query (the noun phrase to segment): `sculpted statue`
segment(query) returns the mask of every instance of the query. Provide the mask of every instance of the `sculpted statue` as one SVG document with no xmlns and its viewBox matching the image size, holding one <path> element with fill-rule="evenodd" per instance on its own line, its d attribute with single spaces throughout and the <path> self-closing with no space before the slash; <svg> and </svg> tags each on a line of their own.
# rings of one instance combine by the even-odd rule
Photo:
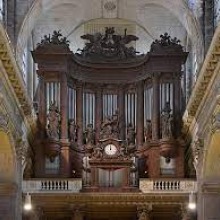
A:
<svg viewBox="0 0 220 220">
<path fill-rule="evenodd" d="M 97 145 L 94 149 L 92 156 L 93 158 L 100 159 L 102 158 L 103 152 L 102 154 L 103 148 L 99 145 Z"/>
<path fill-rule="evenodd" d="M 48 121 L 47 132 L 48 137 L 52 139 L 58 140 L 59 138 L 59 125 L 60 127 L 59 119 L 60 113 L 59 115 L 58 109 L 54 101 L 52 104 L 51 102 L 49 109 L 49 113 L 47 117 Z"/>
<path fill-rule="evenodd" d="M 119 120 L 118 111 L 116 110 L 115 114 L 111 116 L 107 116 L 105 117 L 103 122 L 101 126 L 101 138 L 103 139 L 111 137 L 114 138 L 118 138 L 119 132 Z"/>
<path fill-rule="evenodd" d="M 127 129 L 127 139 L 128 145 L 133 144 L 135 144 L 135 136 L 136 134 L 134 126 L 131 125 L 133 124 L 129 123 Z"/>
<path fill-rule="evenodd" d="M 62 39 L 62 33 L 61 35 L 60 30 L 58 31 L 54 30 L 56 31 L 53 31 L 52 37 L 49 33 L 48 37 L 47 35 L 44 35 L 44 38 L 40 41 L 42 42 L 36 45 L 38 46 L 43 46 L 51 44 L 54 45 L 65 45 L 69 46 L 69 42 L 66 37 L 63 37 Z"/>
<path fill-rule="evenodd" d="M 146 142 L 152 139 L 152 125 L 151 120 L 146 120 L 146 125 L 144 130 L 145 132 L 144 131 L 145 142 Z"/>
<path fill-rule="evenodd" d="M 77 138 L 77 126 L 75 122 L 75 119 L 70 119 L 69 122 L 69 140 L 75 142 Z"/>
<path fill-rule="evenodd" d="M 101 126 L 101 138 L 103 139 L 107 138 L 111 135 L 112 131 L 111 121 L 111 117 L 110 116 L 106 116 L 104 119 L 104 120 Z"/>
<path fill-rule="evenodd" d="M 85 131 L 85 138 L 86 144 L 94 144 L 94 137 L 95 137 L 94 133 L 93 124 L 88 124 Z"/>
<path fill-rule="evenodd" d="M 124 30 L 124 35 L 119 35 L 115 33 L 115 28 L 113 27 L 106 27 L 105 30 L 105 34 L 98 33 L 92 34 L 86 34 L 81 36 L 82 40 L 87 40 L 83 49 L 78 49 L 81 53 L 77 54 L 85 58 L 100 60 L 125 60 L 129 58 L 134 58 L 138 52 L 136 51 L 134 47 L 130 46 L 132 47 L 127 46 L 130 42 L 139 40 L 138 39 L 138 37 L 134 35 L 127 35 L 127 29 Z"/>
<path fill-rule="evenodd" d="M 172 128 L 173 124 L 173 119 L 171 113 L 170 103 L 168 102 L 166 102 L 165 105 L 164 109 L 163 109 L 161 117 L 162 127 L 162 138 L 172 138 L 173 136 Z"/>
</svg>

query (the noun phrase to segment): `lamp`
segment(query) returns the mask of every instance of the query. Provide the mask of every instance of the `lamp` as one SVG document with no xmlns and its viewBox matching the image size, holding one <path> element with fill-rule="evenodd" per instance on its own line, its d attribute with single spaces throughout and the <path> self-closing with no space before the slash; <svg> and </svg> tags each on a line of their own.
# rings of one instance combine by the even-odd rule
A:
<svg viewBox="0 0 220 220">
<path fill-rule="evenodd" d="M 188 208 L 191 210 L 195 210 L 196 208 L 196 198 L 194 193 L 192 191 L 189 195 L 189 199 Z"/>
<path fill-rule="evenodd" d="M 24 210 L 26 211 L 30 211 L 32 209 L 31 196 L 28 192 L 25 197 Z"/>
</svg>

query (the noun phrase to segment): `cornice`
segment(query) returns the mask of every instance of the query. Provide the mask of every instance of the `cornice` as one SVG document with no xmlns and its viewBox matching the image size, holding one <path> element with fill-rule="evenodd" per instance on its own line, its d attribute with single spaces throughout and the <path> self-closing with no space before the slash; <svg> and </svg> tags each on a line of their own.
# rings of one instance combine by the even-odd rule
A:
<svg viewBox="0 0 220 220">
<path fill-rule="evenodd" d="M 193 127 L 195 126 L 196 120 L 200 114 L 207 100 L 214 83 L 215 83 L 220 67 L 220 27 L 218 26 L 216 30 L 211 44 L 208 51 L 202 67 L 200 71 L 199 75 L 194 88 L 186 109 L 184 116 L 184 121 L 186 125 L 189 129 L 190 130 L 192 131 Z"/>
<path fill-rule="evenodd" d="M 0 26 L 0 59 L 2 66 L 4 70 L 2 73 L 4 76 L 6 80 L 10 90 L 12 90 L 12 94 L 15 101 L 22 117 L 23 117 L 25 125 L 26 125 L 29 130 L 33 130 L 35 126 L 35 119 L 34 115 L 31 101 L 29 97 L 28 98 L 27 90 L 25 87 L 24 82 L 22 77 L 22 73 L 17 64 L 13 50 L 6 32 L 3 27 L 1 23 Z"/>
<path fill-rule="evenodd" d="M 75 202 L 79 204 L 86 204 L 93 205 L 91 204 L 110 205 L 139 205 L 147 203 L 158 204 L 180 204 L 187 201 L 188 197 L 188 195 L 175 194 L 169 195 L 162 195 L 164 196 L 151 194 L 135 193 L 126 193 L 128 194 L 122 193 L 77 193 L 69 195 L 65 194 L 59 194 L 59 197 L 55 194 L 42 194 L 44 195 L 36 194 L 32 194 L 33 201 L 34 200 L 35 200 L 39 203 L 41 203 L 42 197 L 43 195 L 44 199 L 43 204 L 49 204 L 53 205 L 53 201 L 56 201 L 56 204 L 69 203 L 69 204 Z"/>
</svg>

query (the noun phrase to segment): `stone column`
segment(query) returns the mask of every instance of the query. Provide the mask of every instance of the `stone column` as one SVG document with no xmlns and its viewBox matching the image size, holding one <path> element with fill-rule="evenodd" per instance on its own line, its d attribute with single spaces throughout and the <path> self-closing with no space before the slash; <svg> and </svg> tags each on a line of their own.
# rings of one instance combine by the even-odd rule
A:
<svg viewBox="0 0 220 220">
<path fill-rule="evenodd" d="M 138 148 L 141 148 L 143 146 L 144 136 L 144 84 L 143 82 L 139 82 L 137 85 L 137 106 L 136 121 L 137 125 L 136 126 L 136 134 L 137 132 L 136 139 L 136 144 Z"/>
<path fill-rule="evenodd" d="M 95 133 L 96 131 L 95 135 L 95 139 L 96 145 L 100 139 L 100 135 L 102 119 L 102 93 L 101 88 L 98 88 L 97 92 L 96 90 L 95 99 Z"/>
<path fill-rule="evenodd" d="M 152 119 L 152 139 L 154 140 L 158 140 L 160 137 L 160 87 L 159 76 L 158 74 L 154 74 L 153 77 L 153 102 Z"/>
<path fill-rule="evenodd" d="M 79 148 L 81 148 L 83 144 L 83 89 L 81 85 L 78 85 L 78 86 L 76 90 L 76 116 L 77 122 L 76 120 L 77 124 L 77 144 Z"/>
<path fill-rule="evenodd" d="M 64 177 L 70 177 L 70 153 L 68 139 L 68 135 L 67 110 L 67 105 L 68 90 L 66 74 L 64 73 L 60 73 L 62 74 L 60 77 L 60 90 L 61 88 L 60 95 L 60 101 L 61 129 L 61 141 L 60 139 L 61 145 L 61 153 L 60 157 L 61 159 L 60 170 L 60 174 Z"/>
<path fill-rule="evenodd" d="M 198 219 L 201 220 L 207 220 L 211 219 L 216 220 L 220 219 L 220 208 L 219 210 L 220 204 L 220 195 L 219 188 L 220 182 L 218 178 L 213 178 L 213 179 L 206 182 L 202 182 L 200 186 L 199 187 L 199 191 L 197 195 L 198 199 L 197 200 L 197 205 Z M 204 180 L 199 180 L 202 181 Z"/>
<path fill-rule="evenodd" d="M 207 0 L 205 1 L 204 2 L 204 16 L 205 36 L 205 53 L 207 53 L 209 47 L 212 40 L 212 39 L 214 32 L 214 0 Z"/>
<path fill-rule="evenodd" d="M 119 124 L 120 138 L 121 140 L 125 140 L 125 126 L 126 128 L 125 121 L 125 94 L 124 87 L 123 87 L 119 89 L 118 101 L 119 109 Z"/>
<path fill-rule="evenodd" d="M 17 169 L 17 187 L 16 204 L 15 202 L 16 208 L 16 218 L 17 220 L 21 220 L 22 218 L 22 210 L 23 206 L 22 197 L 22 184 L 24 173 L 23 173 L 26 166 L 28 166 L 28 156 L 29 158 L 28 151 L 28 147 L 29 147 L 26 142 L 23 141 L 22 138 L 18 138 L 16 141 L 16 151 Z"/>
</svg>

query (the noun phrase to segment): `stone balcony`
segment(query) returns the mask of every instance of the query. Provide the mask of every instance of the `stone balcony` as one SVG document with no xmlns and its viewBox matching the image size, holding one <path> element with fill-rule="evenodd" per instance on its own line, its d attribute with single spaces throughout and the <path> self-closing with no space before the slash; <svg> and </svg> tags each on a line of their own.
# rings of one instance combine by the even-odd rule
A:
<svg viewBox="0 0 220 220">
<path fill-rule="evenodd" d="M 140 190 L 144 193 L 149 194 L 158 194 L 177 194 L 175 193 L 182 194 L 187 194 L 193 192 L 197 192 L 197 183 L 195 180 L 183 179 L 154 179 L 156 180 L 148 179 L 140 179 L 139 186 Z M 33 179 L 29 180 L 24 180 L 22 184 L 22 187 L 23 193 L 75 193 L 79 193 L 82 188 L 82 180 L 80 179 Z"/>
<path fill-rule="evenodd" d="M 140 179 L 139 186 L 139 187 L 143 193 L 152 193 L 156 194 L 171 193 L 186 193 L 197 192 L 197 182 L 196 180 L 182 179 L 153 179 L 155 180 L 149 179 Z"/>
</svg>

